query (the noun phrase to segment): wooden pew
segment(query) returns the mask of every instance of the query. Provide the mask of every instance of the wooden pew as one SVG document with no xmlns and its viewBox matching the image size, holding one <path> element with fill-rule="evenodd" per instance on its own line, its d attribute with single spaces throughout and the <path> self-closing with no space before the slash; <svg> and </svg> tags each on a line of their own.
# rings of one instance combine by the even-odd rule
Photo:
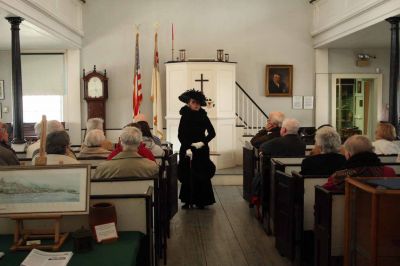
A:
<svg viewBox="0 0 400 266">
<path fill-rule="evenodd" d="M 275 207 L 276 211 L 274 219 L 276 247 L 280 254 L 290 259 L 296 265 L 301 265 L 304 255 L 303 251 L 305 244 L 304 231 L 312 231 L 314 226 L 314 189 L 315 185 L 323 185 L 327 180 L 327 176 L 302 176 L 296 172 L 289 174 L 278 170 L 275 175 L 277 180 Z"/>
<path fill-rule="evenodd" d="M 262 173 L 263 187 L 263 209 L 263 223 L 266 230 L 267 234 L 273 235 L 275 231 L 275 226 L 274 221 L 276 205 L 276 198 L 275 194 L 277 186 L 277 180 L 275 176 L 276 171 L 288 172 L 290 173 L 295 170 L 296 171 L 300 169 L 301 163 L 304 157 L 274 157 L 270 159 L 264 158 L 262 164 L 262 169 L 268 169 Z M 266 167 L 269 162 L 270 167 Z"/>
<path fill-rule="evenodd" d="M 256 149 L 250 149 L 247 147 L 243 147 L 243 197 L 246 201 L 250 201 L 252 192 L 252 186 L 253 178 L 255 177 L 256 173 L 256 164 L 257 160 L 256 155 Z"/>
<path fill-rule="evenodd" d="M 337 192 L 329 191 L 320 186 L 315 186 L 315 202 L 314 225 L 314 237 L 315 241 L 314 252 L 314 265 L 327 266 L 336 266 L 343 265 L 344 245 L 344 228 L 345 196 L 343 192 Z"/>
<path fill-rule="evenodd" d="M 360 265 L 383 266 L 400 265 L 400 235 L 399 224 L 400 210 L 399 206 L 400 202 L 400 178 L 359 178 L 355 177 L 346 179 L 345 197 L 345 232 L 344 265 Z"/>
</svg>

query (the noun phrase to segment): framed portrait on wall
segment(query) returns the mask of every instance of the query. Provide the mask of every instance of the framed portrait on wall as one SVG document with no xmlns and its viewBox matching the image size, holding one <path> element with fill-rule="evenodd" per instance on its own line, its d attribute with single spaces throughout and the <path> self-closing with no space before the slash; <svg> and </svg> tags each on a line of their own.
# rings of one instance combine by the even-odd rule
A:
<svg viewBox="0 0 400 266">
<path fill-rule="evenodd" d="M 293 92 L 292 93 L 293 81 L 293 65 L 266 65 L 265 92 L 266 96 L 285 97 L 291 97 Z"/>
<path fill-rule="evenodd" d="M 5 99 L 4 92 L 4 80 L 0 80 L 0 100 L 1 100 Z"/>
</svg>

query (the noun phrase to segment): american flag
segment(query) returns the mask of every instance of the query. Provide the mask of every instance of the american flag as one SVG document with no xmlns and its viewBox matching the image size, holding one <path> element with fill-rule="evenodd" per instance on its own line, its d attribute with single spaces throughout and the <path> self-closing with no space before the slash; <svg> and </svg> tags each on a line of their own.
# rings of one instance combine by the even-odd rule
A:
<svg viewBox="0 0 400 266">
<path fill-rule="evenodd" d="M 135 58 L 134 78 L 133 99 L 133 117 L 134 117 L 139 114 L 140 110 L 140 106 L 142 99 L 142 93 L 141 88 L 142 90 L 141 81 L 140 61 L 139 58 L 139 33 L 137 33 L 136 36 Z"/>
</svg>

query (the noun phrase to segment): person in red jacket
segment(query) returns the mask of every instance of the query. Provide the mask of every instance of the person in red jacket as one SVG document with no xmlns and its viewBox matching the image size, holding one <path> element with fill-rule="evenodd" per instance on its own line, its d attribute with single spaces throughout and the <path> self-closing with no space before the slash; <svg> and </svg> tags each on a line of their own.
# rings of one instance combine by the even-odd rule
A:
<svg viewBox="0 0 400 266">
<path fill-rule="evenodd" d="M 391 168 L 383 165 L 378 156 L 374 152 L 373 146 L 371 142 L 366 136 L 358 135 L 354 135 L 347 139 L 344 144 L 345 154 L 347 160 L 344 166 L 344 169 L 337 171 L 328 178 L 328 182 L 323 185 L 324 188 L 333 191 L 344 191 L 345 179 L 348 177 L 396 177 L 395 171 Z"/>
<path fill-rule="evenodd" d="M 150 150 L 146 148 L 145 144 L 143 142 L 139 144 L 138 150 L 138 154 L 145 158 L 149 159 L 150 160 L 155 161 L 155 157 L 154 156 Z M 114 150 L 111 152 L 107 158 L 107 160 L 110 160 L 122 151 L 122 147 L 119 140 Z M 140 129 L 140 127 L 135 123 L 131 123 L 125 126 L 126 127 L 135 127 Z"/>
</svg>

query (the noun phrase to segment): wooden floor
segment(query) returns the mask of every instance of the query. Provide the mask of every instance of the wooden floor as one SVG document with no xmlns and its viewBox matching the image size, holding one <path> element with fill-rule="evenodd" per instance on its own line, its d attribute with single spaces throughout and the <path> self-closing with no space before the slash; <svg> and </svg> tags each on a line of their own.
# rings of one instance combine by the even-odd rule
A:
<svg viewBox="0 0 400 266">
<path fill-rule="evenodd" d="M 214 191 L 216 200 L 216 204 L 204 210 L 180 210 L 172 220 L 171 233 L 171 237 L 168 242 L 168 266 L 223 266 L 227 265 L 244 266 L 255 266 L 259 265 L 274 266 L 281 266 L 290 265 L 289 261 L 279 255 L 274 246 L 274 239 L 267 236 L 249 209 L 248 204 L 242 197 L 242 186 L 215 186 Z"/>
</svg>

